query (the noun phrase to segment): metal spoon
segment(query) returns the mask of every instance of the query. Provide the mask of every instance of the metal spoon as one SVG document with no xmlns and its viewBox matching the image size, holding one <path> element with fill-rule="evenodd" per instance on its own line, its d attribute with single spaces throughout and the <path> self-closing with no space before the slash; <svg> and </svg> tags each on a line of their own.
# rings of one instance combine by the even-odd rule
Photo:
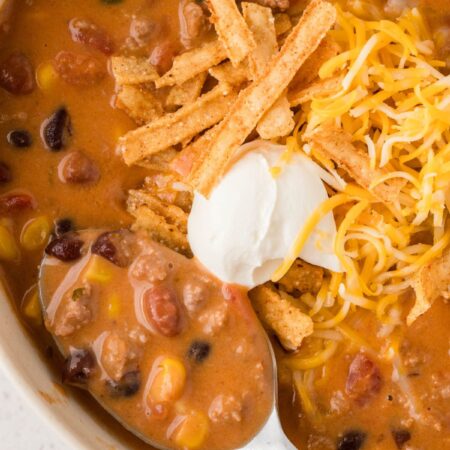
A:
<svg viewBox="0 0 450 450">
<path fill-rule="evenodd" d="M 273 403 L 271 412 L 265 423 L 261 428 L 257 435 L 252 438 L 245 446 L 241 447 L 242 450 L 295 450 L 295 448 L 288 439 L 283 430 L 278 415 L 277 374 L 277 365 L 272 345 L 267 335 L 265 335 L 271 356 L 273 372 Z M 102 407 L 128 430 L 140 439 L 156 448 L 163 450 L 172 450 L 163 446 L 159 443 L 153 441 L 146 436 L 143 436 L 139 431 L 134 429 L 125 421 L 105 404 L 101 398 L 90 392 L 90 393 Z M 50 299 L 46 298 L 47 289 L 45 287 L 45 282 L 46 278 L 45 273 L 47 267 L 52 264 L 51 260 L 48 256 L 44 256 L 40 266 L 39 279 L 40 303 L 43 311 L 47 311 L 50 304 Z M 52 336 L 61 354 L 65 355 L 64 348 L 57 336 L 53 335 Z M 80 235 L 92 233 L 93 230 L 79 232 Z"/>
</svg>

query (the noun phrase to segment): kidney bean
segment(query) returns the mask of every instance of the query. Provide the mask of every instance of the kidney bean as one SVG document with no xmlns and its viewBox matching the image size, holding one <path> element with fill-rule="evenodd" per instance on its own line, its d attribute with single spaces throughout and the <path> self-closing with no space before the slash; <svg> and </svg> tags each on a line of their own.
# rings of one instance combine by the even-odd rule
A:
<svg viewBox="0 0 450 450">
<path fill-rule="evenodd" d="M 180 315 L 176 297 L 174 292 L 166 287 L 159 285 L 155 285 L 147 290 L 143 295 L 144 308 L 147 318 L 154 327 L 164 336 L 171 337 L 180 333 Z"/>
<path fill-rule="evenodd" d="M 62 159 L 58 167 L 58 172 L 60 180 L 65 183 L 81 184 L 86 183 L 95 183 L 99 178 L 100 173 L 97 167 L 92 160 L 81 151 L 75 151 L 70 153 Z"/>
<path fill-rule="evenodd" d="M 24 193 L 10 193 L 4 195 L 0 197 L 0 212 L 5 213 L 10 213 L 19 212 L 28 209 L 33 209 L 35 206 L 35 202 L 33 198 L 29 195 Z"/>
<path fill-rule="evenodd" d="M 31 93 L 35 87 L 34 71 L 29 58 L 20 52 L 13 52 L 10 56 L 0 63 L 0 86 L 7 91 L 15 95 L 22 95 Z"/>
<path fill-rule="evenodd" d="M 134 395 L 139 391 L 141 383 L 139 371 L 130 371 L 123 376 L 120 381 L 116 382 L 112 380 L 108 380 L 106 384 L 108 392 L 111 397 L 130 397 Z"/>
<path fill-rule="evenodd" d="M 89 350 L 83 349 L 71 349 L 71 352 L 64 364 L 62 372 L 62 379 L 63 383 L 79 385 L 85 385 L 95 369 L 95 359 L 93 355 Z"/>
<path fill-rule="evenodd" d="M 94 23 L 86 19 L 78 18 L 74 18 L 69 23 L 69 29 L 73 41 L 80 43 L 99 51 L 107 55 L 111 55 L 114 51 L 114 44 L 110 36 L 102 29 Z"/>
<path fill-rule="evenodd" d="M 30 133 L 28 131 L 24 130 L 14 130 L 10 132 L 9 132 L 7 136 L 7 140 L 9 144 L 15 147 L 20 148 L 26 148 L 31 146 L 32 144 L 32 137 Z"/>
<path fill-rule="evenodd" d="M 361 406 L 365 405 L 374 395 L 380 391 L 382 384 L 382 377 L 379 369 L 374 362 L 363 353 L 358 353 L 355 357 L 350 365 L 346 383 L 346 393 L 356 401 Z"/>
<path fill-rule="evenodd" d="M 47 119 L 43 123 L 41 127 L 41 135 L 46 147 L 52 151 L 60 151 L 67 145 L 67 141 L 72 132 L 71 129 L 71 121 L 70 116 L 65 107 L 62 107 L 57 110 Z"/>
<path fill-rule="evenodd" d="M 0 184 L 4 184 L 10 182 L 12 178 L 11 171 L 9 167 L 6 163 L 0 162 Z"/>
<path fill-rule="evenodd" d="M 64 219 L 59 219 L 55 221 L 54 234 L 58 237 L 62 236 L 64 234 L 74 230 L 74 226 L 72 220 L 67 218 L 62 218 Z"/>
<path fill-rule="evenodd" d="M 81 250 L 83 245 L 83 241 L 82 241 L 75 236 L 66 234 L 51 241 L 46 247 L 45 252 L 48 255 L 55 257 L 60 260 L 66 262 L 77 260 L 81 257 Z"/>
<path fill-rule="evenodd" d="M 210 353 L 211 347 L 209 343 L 204 341 L 193 341 L 189 348 L 187 353 L 188 357 L 198 363 L 202 363 L 205 359 L 206 360 Z"/>
<path fill-rule="evenodd" d="M 120 267 L 127 267 L 130 262 L 130 257 L 132 252 L 132 248 L 135 241 L 132 233 L 127 230 L 119 230 L 117 231 L 106 232 L 100 235 L 92 245 L 91 252 L 100 256 L 108 260 L 112 263 Z"/>
<path fill-rule="evenodd" d="M 172 43 L 169 41 L 162 41 L 154 47 L 150 57 L 150 63 L 155 66 L 160 74 L 167 72 L 171 68 L 175 54 L 175 50 Z"/>
<path fill-rule="evenodd" d="M 402 428 L 400 429 L 396 429 L 392 430 L 392 436 L 396 445 L 398 449 L 401 449 L 405 443 L 409 441 L 411 438 L 411 434 L 409 430 Z"/>
<path fill-rule="evenodd" d="M 96 58 L 90 55 L 77 53 L 66 51 L 62 51 L 57 54 L 54 60 L 54 67 L 56 71 L 63 80 L 68 83 L 76 86 L 85 87 L 94 85 L 100 82 L 106 75 L 106 67 Z"/>
<path fill-rule="evenodd" d="M 337 450 L 359 450 L 363 445 L 366 438 L 366 433 L 357 430 L 353 430 L 345 433 L 338 441 L 337 446 Z"/>
</svg>

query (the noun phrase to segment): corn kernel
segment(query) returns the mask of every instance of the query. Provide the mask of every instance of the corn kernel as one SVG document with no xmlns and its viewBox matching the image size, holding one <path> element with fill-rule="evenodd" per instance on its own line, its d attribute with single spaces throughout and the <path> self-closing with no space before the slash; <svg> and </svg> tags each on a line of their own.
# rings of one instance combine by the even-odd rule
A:
<svg viewBox="0 0 450 450">
<path fill-rule="evenodd" d="M 178 446 L 187 449 L 195 449 L 201 446 L 205 440 L 209 430 L 209 421 L 207 417 L 204 413 L 197 411 L 191 411 L 184 419 L 175 434 L 175 441 Z"/>
<path fill-rule="evenodd" d="M 111 319 L 117 319 L 120 313 L 121 306 L 120 303 L 120 299 L 119 295 L 114 293 L 110 297 L 108 303 L 108 317 Z"/>
<path fill-rule="evenodd" d="M 93 255 L 89 263 L 85 273 L 85 278 L 87 281 L 96 282 L 104 284 L 112 280 L 113 276 L 112 263 L 101 257 L 97 255 Z"/>
<path fill-rule="evenodd" d="M 29 251 L 35 250 L 41 248 L 47 242 L 50 232 L 50 224 L 46 216 L 41 216 L 36 218 L 32 219 L 25 224 L 23 228 L 21 233 L 20 240 L 22 247 Z"/>
<path fill-rule="evenodd" d="M 35 325 L 38 326 L 42 324 L 42 315 L 38 291 L 37 287 L 36 287 L 26 293 L 23 300 L 22 305 L 22 311 L 26 318 Z"/>
<path fill-rule="evenodd" d="M 55 85 L 58 80 L 58 75 L 55 70 L 53 66 L 50 62 L 46 62 L 48 63 L 43 63 L 38 66 L 36 72 L 36 77 L 37 83 L 40 89 L 44 91 L 51 90 Z"/>
<path fill-rule="evenodd" d="M 162 403 L 174 401 L 182 395 L 186 381 L 186 370 L 182 362 L 175 358 L 167 357 L 157 362 L 153 370 L 155 370 L 156 374 L 154 378 L 148 395 L 150 403 Z"/>
<path fill-rule="evenodd" d="M 3 223 L 0 227 L 0 260 L 10 261 L 15 260 L 19 258 L 20 254 L 19 250 L 12 233 Z"/>
</svg>

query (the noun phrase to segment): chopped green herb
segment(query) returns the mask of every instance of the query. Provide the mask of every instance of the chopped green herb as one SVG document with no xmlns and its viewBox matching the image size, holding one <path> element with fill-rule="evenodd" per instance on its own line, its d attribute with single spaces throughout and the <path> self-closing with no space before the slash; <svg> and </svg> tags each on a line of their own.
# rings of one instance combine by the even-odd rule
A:
<svg viewBox="0 0 450 450">
<path fill-rule="evenodd" d="M 78 288 L 74 290 L 72 294 L 72 300 L 75 301 L 79 300 L 84 294 L 85 293 L 85 289 L 83 288 Z"/>
</svg>

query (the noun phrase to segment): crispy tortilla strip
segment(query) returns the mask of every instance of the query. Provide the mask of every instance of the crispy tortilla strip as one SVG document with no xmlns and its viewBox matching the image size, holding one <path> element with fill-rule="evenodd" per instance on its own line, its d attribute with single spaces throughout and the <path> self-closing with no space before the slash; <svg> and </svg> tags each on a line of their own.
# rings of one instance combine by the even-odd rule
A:
<svg viewBox="0 0 450 450">
<path fill-rule="evenodd" d="M 218 125 L 206 131 L 202 136 L 201 136 L 180 152 L 178 154 L 171 163 L 171 168 L 184 178 L 188 176 L 190 172 L 196 169 L 197 165 L 201 163 L 203 154 L 209 147 L 211 143 L 216 137 L 218 130 Z"/>
<path fill-rule="evenodd" d="M 209 74 L 221 83 L 227 83 L 233 86 L 239 86 L 248 81 L 249 78 L 248 73 L 248 67 L 245 61 L 242 61 L 237 67 L 233 67 L 232 62 L 226 62 L 214 67 L 209 70 Z"/>
<path fill-rule="evenodd" d="M 227 85 L 219 85 L 213 90 L 202 96 L 194 103 L 186 105 L 175 112 L 166 115 L 145 126 L 127 133 L 120 141 L 124 159 L 126 164 L 130 165 L 153 154 L 168 148 L 194 136 L 219 122 L 225 115 L 235 100 L 237 95 L 235 90 Z"/>
<path fill-rule="evenodd" d="M 292 27 L 292 23 L 290 18 L 288 14 L 284 13 L 279 13 L 274 16 L 275 21 L 274 26 L 275 24 L 276 36 L 280 36 L 284 34 L 289 31 Z"/>
<path fill-rule="evenodd" d="M 292 110 L 290 108 L 290 104 L 287 99 L 285 94 L 283 94 L 262 118 L 257 126 L 257 131 L 260 137 L 267 140 L 289 135 L 295 127 L 294 115 Z"/>
<path fill-rule="evenodd" d="M 355 147 L 352 142 L 352 136 L 332 124 L 324 124 L 315 129 L 312 133 L 305 135 L 305 139 L 316 145 L 318 150 L 326 157 L 332 160 L 341 168 L 347 171 L 352 178 L 360 185 L 369 190 L 372 183 L 379 178 L 389 172 L 386 168 L 379 168 L 371 169 L 368 155 L 361 150 Z M 401 189 L 404 185 L 404 181 L 400 179 L 392 179 L 384 182 L 371 189 L 371 192 L 383 202 L 393 202 L 397 200 Z"/>
<path fill-rule="evenodd" d="M 219 64 L 228 57 L 223 46 L 218 40 L 204 44 L 203 46 L 184 53 L 174 59 L 172 68 L 160 78 L 155 81 L 155 86 L 159 88 L 167 86 L 180 85 L 200 74 L 207 71 L 212 67 Z"/>
<path fill-rule="evenodd" d="M 124 110 L 138 125 L 143 125 L 159 117 L 163 114 L 163 109 L 161 104 L 149 90 L 146 90 L 139 86 L 127 85 L 123 85 L 118 92 L 116 99 L 116 106 L 120 109 Z"/>
<path fill-rule="evenodd" d="M 169 107 L 181 106 L 192 103 L 199 97 L 207 76 L 207 72 L 204 72 L 187 81 L 180 85 L 176 85 L 172 87 L 170 91 L 166 100 L 166 105 Z"/>
<path fill-rule="evenodd" d="M 296 294 L 301 294 L 306 293 L 317 294 L 322 286 L 324 274 L 323 268 L 309 264 L 299 259 L 297 259 L 283 278 L 280 279 L 278 283 L 280 288 L 291 295 Z"/>
<path fill-rule="evenodd" d="M 252 32 L 256 42 L 256 47 L 249 55 L 249 68 L 251 76 L 253 80 L 262 76 L 272 58 L 278 51 L 278 46 L 272 12 L 271 8 L 266 8 L 253 3 L 242 2 L 243 15 Z M 293 118 L 293 113 L 284 93 L 282 95 L 262 118 L 257 127 L 258 134 L 264 139 L 271 139 L 287 135 L 291 132 L 295 125 Z"/>
<path fill-rule="evenodd" d="M 179 152 L 178 152 L 173 148 L 169 148 L 165 150 L 152 155 L 145 159 L 138 162 L 137 165 L 153 171 L 160 172 L 168 172 L 173 170 L 171 167 L 172 162 Z"/>
<path fill-rule="evenodd" d="M 329 78 L 315 81 L 308 86 L 299 90 L 294 87 L 288 91 L 288 97 L 291 107 L 295 107 L 312 100 L 313 99 L 332 95 L 336 93 L 341 89 L 341 85 L 344 75 L 340 75 Z"/>
<path fill-rule="evenodd" d="M 132 190 L 129 192 L 128 205 L 128 211 L 137 219 L 133 225 L 133 230 L 143 230 L 152 238 L 162 243 L 172 249 L 186 255 L 190 256 L 191 254 L 186 234 L 187 232 L 187 213 L 177 206 L 166 203 L 149 193 L 143 190 Z"/>
<path fill-rule="evenodd" d="M 139 58 L 131 56 L 113 56 L 111 59 L 111 69 L 116 81 L 117 85 L 130 85 L 150 83 L 155 81 L 160 77 L 155 67 L 151 64 L 147 58 L 143 57 Z"/>
<path fill-rule="evenodd" d="M 305 88 L 312 82 L 317 80 L 320 68 L 326 61 L 337 55 L 340 51 L 339 45 L 329 37 L 326 37 L 321 43 L 315 52 L 307 59 L 294 78 L 291 83 L 291 86 L 297 90 Z"/>
<path fill-rule="evenodd" d="M 416 297 L 415 303 L 413 307 L 410 311 L 407 317 L 407 324 L 410 325 L 420 316 L 426 312 L 432 305 L 435 300 L 444 295 L 448 295 L 450 286 L 450 249 L 448 246 L 439 258 L 438 257 L 419 269 L 412 279 L 412 285 L 415 291 Z"/>
<path fill-rule="evenodd" d="M 292 297 L 285 293 L 276 291 L 273 285 L 269 283 L 254 289 L 249 294 L 254 308 L 260 319 L 264 325 L 275 333 L 284 347 L 289 350 L 295 350 L 299 348 L 304 338 L 312 334 L 313 330 L 313 321 L 309 316 L 301 311 L 299 307 L 295 305 L 295 301 Z"/>
<path fill-rule="evenodd" d="M 272 60 L 270 65 L 261 77 L 240 93 L 238 98 L 226 118 L 222 122 L 216 138 L 210 147 L 206 157 L 198 169 L 191 174 L 190 180 L 193 186 L 203 194 L 208 196 L 214 186 L 223 174 L 236 151 L 249 135 L 262 117 L 282 94 L 303 63 L 316 48 L 327 32 L 335 22 L 336 10 L 332 5 L 323 0 L 313 0 L 306 9 L 302 17 L 287 39 L 282 49 Z"/>
<path fill-rule="evenodd" d="M 236 66 L 247 57 L 250 52 L 254 49 L 256 45 L 251 32 L 248 27 L 238 9 L 235 0 L 208 0 L 208 5 L 212 15 L 212 20 L 219 38 L 226 50 L 228 57 L 234 66 Z"/>
</svg>

